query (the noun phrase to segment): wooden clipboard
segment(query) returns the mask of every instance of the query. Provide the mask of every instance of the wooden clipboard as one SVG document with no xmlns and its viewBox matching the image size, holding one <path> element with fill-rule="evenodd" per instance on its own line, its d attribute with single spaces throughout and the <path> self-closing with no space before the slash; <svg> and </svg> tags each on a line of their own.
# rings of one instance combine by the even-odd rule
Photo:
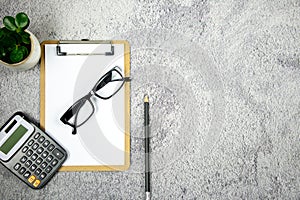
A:
<svg viewBox="0 0 300 200">
<path fill-rule="evenodd" d="M 124 110 L 125 116 L 125 142 L 124 161 L 125 161 L 123 165 L 90 165 L 62 166 L 59 171 L 123 171 L 128 169 L 130 165 L 130 82 L 125 82 L 123 88 L 124 86 L 125 98 L 124 97 L 125 105 L 125 112 Z M 50 44 L 57 44 L 57 45 L 61 42 L 57 40 L 49 40 L 41 43 L 41 49 L 42 51 L 40 67 L 40 124 L 41 128 L 45 130 L 45 115 L 46 117 L 45 108 L 46 103 L 45 100 L 45 86 L 46 82 L 45 77 L 46 77 L 45 70 L 45 57 L 46 59 L 45 50 L 45 45 Z M 112 45 L 117 44 L 124 44 L 124 73 L 125 77 L 130 77 L 130 46 L 128 42 L 124 40 L 114 40 L 110 41 Z M 107 42 L 105 41 L 89 41 L 85 40 L 83 41 L 76 41 L 74 42 L 82 43 Z M 73 42 L 75 41 L 70 41 Z M 63 146 L 63 142 L 62 143 Z"/>
</svg>

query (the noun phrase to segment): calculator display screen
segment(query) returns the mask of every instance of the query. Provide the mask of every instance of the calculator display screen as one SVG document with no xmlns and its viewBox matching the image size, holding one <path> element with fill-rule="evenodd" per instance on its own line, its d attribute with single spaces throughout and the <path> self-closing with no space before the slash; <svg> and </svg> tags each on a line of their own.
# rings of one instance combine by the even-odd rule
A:
<svg viewBox="0 0 300 200">
<path fill-rule="evenodd" d="M 14 146 L 25 134 L 28 130 L 23 126 L 21 125 L 13 132 L 15 133 L 11 133 L 13 134 L 9 136 L 9 137 L 3 144 L 0 148 L 0 152 L 1 151 L 5 154 L 7 154 Z"/>
</svg>

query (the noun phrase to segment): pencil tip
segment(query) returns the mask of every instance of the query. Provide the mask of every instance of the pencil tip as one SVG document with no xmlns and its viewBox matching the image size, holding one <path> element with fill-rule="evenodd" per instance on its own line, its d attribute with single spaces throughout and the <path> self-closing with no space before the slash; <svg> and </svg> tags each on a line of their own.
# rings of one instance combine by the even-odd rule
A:
<svg viewBox="0 0 300 200">
<path fill-rule="evenodd" d="M 144 98 L 144 102 L 149 102 L 149 99 L 147 94 L 145 94 Z"/>
</svg>

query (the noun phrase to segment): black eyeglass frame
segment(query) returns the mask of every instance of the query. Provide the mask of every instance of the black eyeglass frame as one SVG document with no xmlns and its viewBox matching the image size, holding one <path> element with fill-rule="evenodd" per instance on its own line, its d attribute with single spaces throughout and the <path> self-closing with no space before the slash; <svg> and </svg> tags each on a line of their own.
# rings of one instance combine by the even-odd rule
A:
<svg viewBox="0 0 300 200">
<path fill-rule="evenodd" d="M 63 123 L 68 125 L 72 127 L 73 129 L 72 134 L 76 135 L 77 131 L 77 128 L 81 126 L 87 122 L 95 112 L 95 108 L 93 102 L 91 101 L 91 97 L 95 95 L 97 97 L 104 100 L 110 99 L 113 96 L 122 88 L 125 82 L 129 82 L 131 81 L 130 77 L 123 77 L 123 75 L 117 70 L 118 66 L 116 66 L 110 70 L 100 78 L 89 93 L 78 100 L 62 115 L 60 119 Z M 97 94 L 97 91 L 101 89 L 103 87 L 110 82 L 114 82 L 115 81 L 122 81 L 122 83 L 119 87 L 114 93 L 107 97 L 104 97 Z M 77 120 L 79 112 L 82 107 L 86 102 L 87 101 L 90 103 L 92 107 L 92 111 L 90 115 L 88 116 L 86 120 L 85 120 L 79 124 L 77 124 Z M 112 72 L 116 72 L 120 75 L 121 79 L 107 80 L 109 78 L 113 78 L 109 76 L 110 72 L 112 76 Z M 73 116 L 75 117 L 74 122 L 74 124 L 70 123 L 69 121 Z"/>
</svg>

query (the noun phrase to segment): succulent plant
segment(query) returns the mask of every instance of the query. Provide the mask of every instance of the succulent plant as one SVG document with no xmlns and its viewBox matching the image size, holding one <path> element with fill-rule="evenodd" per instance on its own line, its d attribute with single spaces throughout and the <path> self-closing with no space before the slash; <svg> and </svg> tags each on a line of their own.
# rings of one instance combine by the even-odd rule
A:
<svg viewBox="0 0 300 200">
<path fill-rule="evenodd" d="M 30 21 L 28 17 L 25 13 L 18 13 L 15 18 L 11 16 L 5 16 L 3 19 L 3 25 L 5 26 L 0 29 L 0 60 L 10 64 L 17 63 L 25 59 L 29 54 L 31 49 L 31 44 L 30 35 L 28 32 L 24 32 L 29 25 Z"/>
</svg>

